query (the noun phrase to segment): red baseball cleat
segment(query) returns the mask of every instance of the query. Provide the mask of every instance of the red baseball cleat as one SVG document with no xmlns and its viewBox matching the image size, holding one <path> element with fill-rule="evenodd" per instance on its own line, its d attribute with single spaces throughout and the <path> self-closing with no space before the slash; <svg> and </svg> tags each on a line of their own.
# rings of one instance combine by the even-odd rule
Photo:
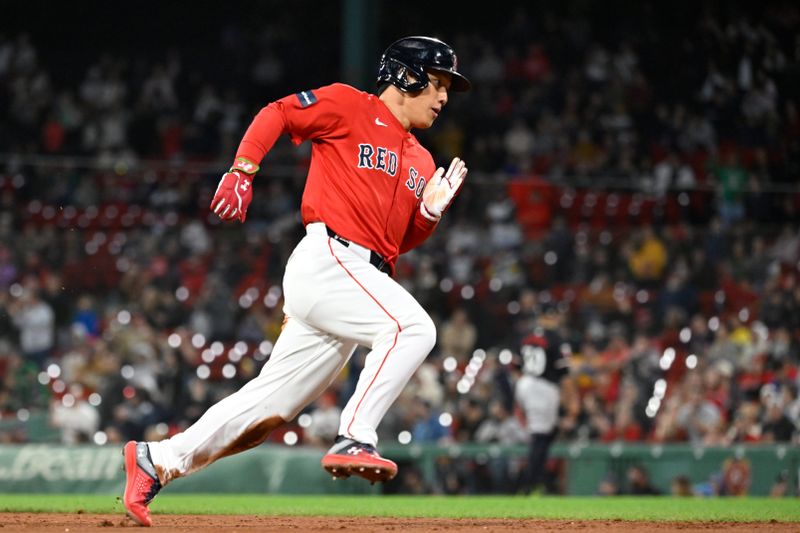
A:
<svg viewBox="0 0 800 533">
<path fill-rule="evenodd" d="M 148 527 L 152 525 L 149 508 L 147 506 L 161 489 L 162 485 L 159 480 L 146 443 L 130 441 L 123 447 L 124 467 L 126 474 L 126 483 L 123 498 L 123 502 L 127 511 L 127 515 L 139 525 Z"/>
<path fill-rule="evenodd" d="M 356 475 L 374 483 L 379 481 L 384 482 L 391 480 L 397 473 L 397 465 L 392 461 L 381 457 L 373 446 L 350 439 L 340 435 L 336 440 L 334 445 L 322 459 L 321 463 L 324 469 L 330 473 L 334 479 L 340 478 L 345 479 L 352 475 Z"/>
</svg>

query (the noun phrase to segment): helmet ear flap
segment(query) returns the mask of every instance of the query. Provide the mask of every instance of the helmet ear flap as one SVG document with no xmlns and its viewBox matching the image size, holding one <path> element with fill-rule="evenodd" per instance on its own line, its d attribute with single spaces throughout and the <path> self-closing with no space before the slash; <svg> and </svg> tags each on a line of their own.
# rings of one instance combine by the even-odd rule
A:
<svg viewBox="0 0 800 533">
<path fill-rule="evenodd" d="M 408 69 L 404 66 L 398 62 L 394 61 L 396 62 L 398 66 L 396 75 L 398 79 L 404 80 L 408 80 Z"/>
<path fill-rule="evenodd" d="M 404 64 L 395 58 L 385 58 L 381 65 L 379 78 L 378 81 L 388 82 L 397 87 L 404 92 L 416 92 L 422 90 L 428 86 L 429 79 L 422 68 L 418 74 L 417 70 Z"/>
</svg>

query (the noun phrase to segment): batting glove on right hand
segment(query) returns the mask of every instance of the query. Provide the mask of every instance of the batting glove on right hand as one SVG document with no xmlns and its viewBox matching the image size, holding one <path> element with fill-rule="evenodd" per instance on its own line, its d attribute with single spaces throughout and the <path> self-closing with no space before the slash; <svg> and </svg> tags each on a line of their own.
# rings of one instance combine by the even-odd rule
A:
<svg viewBox="0 0 800 533">
<path fill-rule="evenodd" d="M 452 160 L 446 173 L 443 167 L 439 167 L 426 185 L 422 197 L 420 208 L 422 215 L 426 218 L 435 222 L 439 220 L 459 190 L 468 171 L 463 160 L 457 157 Z"/>
<path fill-rule="evenodd" d="M 247 210 L 252 200 L 252 185 L 253 173 L 248 173 L 244 167 L 248 165 L 255 170 L 259 169 L 256 165 L 243 161 L 237 160 L 229 171 L 223 175 L 211 203 L 211 210 L 223 220 L 232 220 L 238 218 L 240 222 L 244 223 L 246 218 Z"/>
</svg>

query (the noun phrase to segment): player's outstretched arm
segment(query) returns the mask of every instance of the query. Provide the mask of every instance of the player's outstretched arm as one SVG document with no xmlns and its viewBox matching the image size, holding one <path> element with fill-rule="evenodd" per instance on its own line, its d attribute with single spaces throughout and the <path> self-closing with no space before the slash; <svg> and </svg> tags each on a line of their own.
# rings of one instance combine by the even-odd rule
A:
<svg viewBox="0 0 800 533">
<path fill-rule="evenodd" d="M 463 160 L 457 157 L 452 160 L 446 173 L 443 167 L 439 167 L 426 185 L 423 194 L 420 210 L 424 217 L 435 222 L 439 220 L 459 191 L 468 170 Z"/>
<path fill-rule="evenodd" d="M 247 210 L 252 200 L 252 188 L 253 176 L 260 169 L 257 165 L 241 157 L 237 157 L 231 169 L 222 176 L 211 204 L 210 209 L 224 221 L 237 219 L 244 224 L 246 218 Z"/>
</svg>

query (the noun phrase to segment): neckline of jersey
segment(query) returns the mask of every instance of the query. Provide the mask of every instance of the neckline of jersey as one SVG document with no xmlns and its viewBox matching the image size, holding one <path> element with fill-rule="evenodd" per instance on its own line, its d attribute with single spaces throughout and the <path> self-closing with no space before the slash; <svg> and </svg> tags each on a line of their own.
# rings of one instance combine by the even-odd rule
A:
<svg viewBox="0 0 800 533">
<path fill-rule="evenodd" d="M 402 123 L 399 120 L 383 101 L 376 95 L 372 94 L 370 96 L 383 111 L 382 116 L 378 117 L 382 119 L 386 118 L 398 129 L 402 131 L 406 136 L 410 137 L 414 137 L 412 133 L 408 130 L 406 130 Z"/>
</svg>

